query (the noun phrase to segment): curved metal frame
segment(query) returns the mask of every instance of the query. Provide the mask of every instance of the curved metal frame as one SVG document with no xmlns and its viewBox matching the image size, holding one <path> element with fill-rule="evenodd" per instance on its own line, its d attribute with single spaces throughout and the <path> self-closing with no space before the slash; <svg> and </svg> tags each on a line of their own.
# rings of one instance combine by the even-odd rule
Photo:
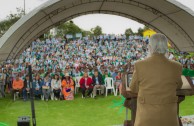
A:
<svg viewBox="0 0 194 126">
<path fill-rule="evenodd" d="M 32 26 L 28 29 L 34 28 L 34 29 L 38 27 L 44 23 L 45 22 L 49 20 L 52 22 L 52 25 L 42 30 L 38 33 L 31 39 L 26 43 L 22 49 L 18 50 L 21 45 L 23 44 L 22 42 L 30 35 L 29 32 L 23 34 L 21 38 L 17 41 L 12 49 L 9 54 L 7 58 L 8 59 L 14 59 L 19 56 L 18 52 L 22 52 L 20 51 L 25 49 L 24 48 L 30 44 L 32 40 L 38 37 L 46 31 L 56 25 L 58 25 L 62 22 L 64 22 L 73 18 L 83 15 L 87 14 L 100 13 L 110 14 L 123 16 L 124 17 L 130 18 L 140 23 L 142 23 L 155 29 L 161 32 L 160 30 L 150 24 L 152 22 L 156 19 L 160 17 L 174 25 L 174 27 L 184 35 L 186 39 L 194 43 L 194 42 L 184 29 L 173 20 L 163 13 L 152 7 L 139 2 L 132 0 L 127 1 L 129 2 L 121 1 L 123 2 L 117 1 L 111 1 L 107 0 L 99 1 L 92 1 L 90 0 L 87 2 L 80 1 L 82 2 L 78 4 L 73 3 L 71 7 L 66 8 L 66 6 L 61 6 L 61 7 L 54 10 L 48 14 L 43 10 L 40 11 L 46 15 L 43 17 Z M 103 10 L 102 9 L 104 2 L 122 3 L 120 4 L 122 4 L 135 6 L 139 8 L 141 8 L 147 11 L 149 11 L 156 15 L 159 15 L 155 19 L 149 22 L 146 22 L 138 18 L 128 14 L 115 11 Z M 74 15 L 72 15 L 55 23 L 54 24 L 51 18 L 53 18 L 52 17 L 69 9 L 71 9 L 77 6 L 82 6 L 80 5 L 93 3 L 95 2 L 99 3 L 100 2 L 102 3 L 98 10 L 88 11 L 82 13 L 78 13 Z M 178 49 L 177 47 L 172 40 L 174 46 Z M 34 31 L 30 31 L 31 34 Z M 47 8 L 49 8 L 48 6 Z M 24 37 L 25 35 L 25 39 Z M 29 35 L 26 35 L 27 34 Z"/>
</svg>

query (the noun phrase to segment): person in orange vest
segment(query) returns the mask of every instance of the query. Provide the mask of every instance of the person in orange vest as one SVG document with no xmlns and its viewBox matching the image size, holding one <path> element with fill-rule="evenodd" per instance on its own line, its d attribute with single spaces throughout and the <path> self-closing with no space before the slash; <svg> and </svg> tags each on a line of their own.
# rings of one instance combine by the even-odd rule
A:
<svg viewBox="0 0 194 126">
<path fill-rule="evenodd" d="M 21 95 L 22 91 L 23 87 L 24 87 L 24 83 L 22 79 L 20 79 L 19 73 L 16 77 L 17 78 L 13 81 L 12 88 L 13 88 L 12 91 L 12 97 L 14 97 L 14 93 L 17 92 L 19 92 Z"/>
</svg>

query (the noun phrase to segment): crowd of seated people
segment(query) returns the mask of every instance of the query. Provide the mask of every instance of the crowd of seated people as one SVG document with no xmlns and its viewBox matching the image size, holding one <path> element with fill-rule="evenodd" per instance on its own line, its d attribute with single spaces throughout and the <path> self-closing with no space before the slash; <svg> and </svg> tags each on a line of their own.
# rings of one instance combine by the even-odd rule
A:
<svg viewBox="0 0 194 126">
<path fill-rule="evenodd" d="M 47 102 L 50 98 L 53 100 L 57 100 L 61 99 L 66 100 L 74 100 L 74 95 L 75 95 L 74 91 L 75 87 L 75 78 L 70 76 L 69 73 L 65 73 L 60 76 L 60 73 L 55 73 L 52 77 L 49 73 L 45 73 L 44 77 L 42 78 L 37 74 L 33 76 L 32 88 L 34 95 L 35 98 L 39 99 L 43 99 Z M 97 91 L 99 88 L 100 90 L 100 95 L 104 95 L 105 93 L 105 80 L 103 80 L 107 77 L 110 77 L 106 71 L 103 75 L 96 69 L 93 73 L 92 71 L 93 76 L 88 76 L 89 71 L 85 70 L 83 73 L 83 75 L 79 81 L 80 89 L 83 98 L 91 97 L 96 99 Z M 30 84 L 29 75 L 28 73 L 25 77 L 23 81 L 23 78 L 22 80 L 20 74 L 17 74 L 12 84 L 12 86 L 11 93 L 13 98 L 15 94 L 15 92 L 19 93 L 19 96 L 23 98 L 24 101 L 28 100 L 28 98 L 30 94 Z"/>
<path fill-rule="evenodd" d="M 33 76 L 33 80 L 32 84 L 35 97 L 47 101 L 50 99 L 57 100 L 61 99 L 70 100 L 74 100 L 76 82 L 75 81 L 76 77 L 81 77 L 79 82 L 80 90 L 83 98 L 92 97 L 96 98 L 98 93 L 96 92 L 100 92 L 101 96 L 105 94 L 105 81 L 107 77 L 113 78 L 114 82 L 115 89 L 118 89 L 120 93 L 122 88 L 121 83 L 122 83 L 121 79 L 122 73 L 126 64 L 131 63 L 133 69 L 133 64 L 138 60 L 142 60 L 147 57 L 147 46 L 149 42 L 143 40 L 141 36 L 132 36 L 127 39 L 124 37 L 117 37 L 101 36 L 93 39 L 81 40 L 82 39 L 76 40 L 67 41 L 60 38 L 49 38 L 45 40 L 41 41 L 38 39 L 31 44 L 19 57 L 18 59 L 13 60 L 9 60 L 1 64 L 0 65 L 0 97 L 5 97 L 6 93 L 4 92 L 11 93 L 13 97 L 15 93 L 18 92 L 25 102 L 28 98 L 30 90 L 28 70 L 29 63 L 32 67 Z M 180 56 L 174 56 L 174 53 L 169 53 L 169 59 L 178 61 L 183 64 L 184 68 L 192 68 L 194 61 L 194 57 L 187 58 L 184 54 L 180 52 Z"/>
</svg>

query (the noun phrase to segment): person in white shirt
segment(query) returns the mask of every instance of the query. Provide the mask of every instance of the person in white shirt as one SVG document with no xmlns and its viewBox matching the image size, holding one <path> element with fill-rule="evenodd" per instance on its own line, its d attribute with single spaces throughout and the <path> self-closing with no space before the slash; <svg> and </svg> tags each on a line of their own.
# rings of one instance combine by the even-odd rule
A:
<svg viewBox="0 0 194 126">
<path fill-rule="evenodd" d="M 55 101 L 56 99 L 57 101 L 60 97 L 61 87 L 61 82 L 60 78 L 58 74 L 55 74 L 55 76 L 53 80 L 52 78 L 51 84 L 51 88 L 54 94 Z"/>
<path fill-rule="evenodd" d="M 51 81 L 48 71 L 45 75 L 42 85 L 42 90 L 45 100 L 48 101 L 50 93 Z"/>
</svg>

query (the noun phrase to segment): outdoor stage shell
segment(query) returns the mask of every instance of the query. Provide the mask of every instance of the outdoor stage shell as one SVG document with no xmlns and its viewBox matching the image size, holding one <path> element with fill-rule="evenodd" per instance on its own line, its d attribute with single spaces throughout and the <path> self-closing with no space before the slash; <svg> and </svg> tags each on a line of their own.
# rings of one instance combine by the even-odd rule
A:
<svg viewBox="0 0 194 126">
<path fill-rule="evenodd" d="M 9 29 L 0 40 L 0 61 L 4 61 L 8 59 L 13 59 L 17 58 L 22 51 L 31 44 L 31 42 L 50 29 L 60 24 L 77 17 L 83 15 L 100 13 L 105 14 L 110 14 L 122 16 L 136 21 L 140 23 L 144 24 L 158 32 L 164 33 L 179 51 L 192 52 L 194 51 L 194 12 L 180 3 L 174 0 L 50 0 L 44 4 L 43 4 L 24 16 Z"/>
</svg>

